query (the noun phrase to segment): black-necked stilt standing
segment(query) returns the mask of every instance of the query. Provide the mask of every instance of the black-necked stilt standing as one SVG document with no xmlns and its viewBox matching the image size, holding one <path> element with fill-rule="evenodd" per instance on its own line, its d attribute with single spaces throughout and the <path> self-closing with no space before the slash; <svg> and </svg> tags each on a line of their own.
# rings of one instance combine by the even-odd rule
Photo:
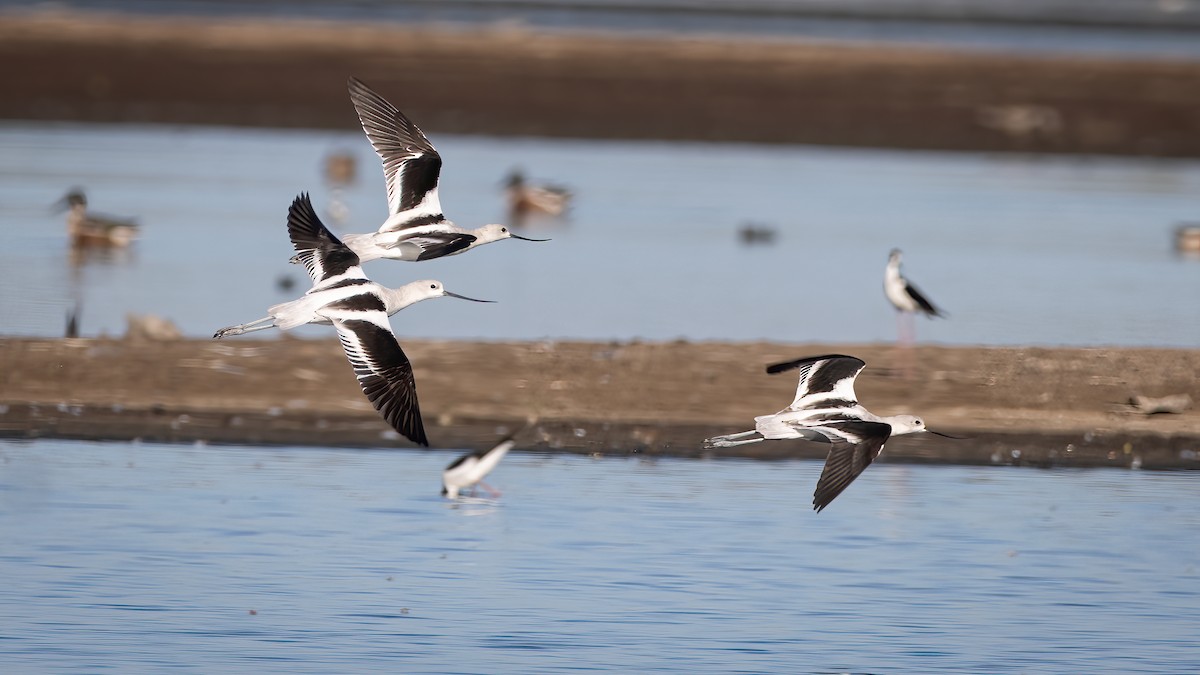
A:
<svg viewBox="0 0 1200 675">
<path fill-rule="evenodd" d="M 918 312 L 927 316 L 944 318 L 944 313 L 933 305 L 914 285 L 901 275 L 902 254 L 899 249 L 893 249 L 890 253 L 885 273 L 884 288 L 886 296 L 897 310 L 898 332 L 900 344 L 911 344 L 916 336 L 912 318 Z"/>
<path fill-rule="evenodd" d="M 446 296 L 482 302 L 446 291 L 440 282 L 429 280 L 411 283 L 398 289 L 387 289 L 369 280 L 362 271 L 357 256 L 337 239 L 318 219 L 307 193 L 296 198 L 289 209 L 288 223 L 293 245 L 301 252 L 297 254 L 313 281 L 313 287 L 299 299 L 270 307 L 270 316 L 248 323 L 223 329 L 215 334 L 214 339 L 275 326 L 285 330 L 307 323 L 333 323 L 364 393 L 381 415 L 401 434 L 418 444 L 429 446 L 420 415 L 411 364 L 398 343 L 388 320 L 390 314 L 421 300 Z"/>
<path fill-rule="evenodd" d="M 493 496 L 500 496 L 500 492 L 482 481 L 488 475 L 515 444 L 514 434 L 507 437 L 488 450 L 468 453 L 458 458 L 444 469 L 442 479 L 443 485 L 442 494 L 452 499 L 457 498 L 460 492 L 469 488 L 474 492 L 475 486 L 481 486 Z"/>
<path fill-rule="evenodd" d="M 510 216 L 515 220 L 519 221 L 530 215 L 541 214 L 552 216 L 560 216 L 565 212 L 572 197 L 571 191 L 564 186 L 551 184 L 533 184 L 527 181 L 521 168 L 513 168 L 505 179 L 505 192 Z"/>
<path fill-rule="evenodd" d="M 814 509 L 820 511 L 844 490 L 880 453 L 888 437 L 929 431 L 920 418 L 911 415 L 879 416 L 865 409 L 858 401 L 853 387 L 854 381 L 866 364 L 859 358 L 841 355 L 824 355 L 804 358 L 769 366 L 766 371 L 771 375 L 799 367 L 800 375 L 795 398 L 791 405 L 775 414 L 755 417 L 755 430 L 706 439 L 705 447 L 730 447 L 767 440 L 800 439 L 832 443 L 814 494 Z"/>
<path fill-rule="evenodd" d="M 344 243 L 364 262 L 381 258 L 410 261 L 426 260 L 457 254 L 481 245 L 508 238 L 530 241 L 547 241 L 517 236 L 501 224 L 489 224 L 473 230 L 461 228 L 445 218 L 438 196 L 438 186 L 442 161 L 434 147 L 419 128 L 390 103 L 359 80 L 350 77 L 349 91 L 364 131 L 382 161 L 388 197 L 389 216 L 375 233 L 343 235 Z"/>
<path fill-rule="evenodd" d="M 138 225 L 133 219 L 103 215 L 88 212 L 86 194 L 79 188 L 73 188 L 55 204 L 61 209 L 68 209 L 67 221 L 69 238 L 74 246 L 95 246 L 126 247 L 137 237 Z"/>
</svg>

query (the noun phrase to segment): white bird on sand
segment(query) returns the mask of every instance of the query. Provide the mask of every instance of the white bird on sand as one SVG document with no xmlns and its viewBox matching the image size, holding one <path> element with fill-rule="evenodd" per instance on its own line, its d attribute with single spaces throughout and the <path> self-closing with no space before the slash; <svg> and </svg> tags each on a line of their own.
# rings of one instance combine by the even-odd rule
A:
<svg viewBox="0 0 1200 675">
<path fill-rule="evenodd" d="M 333 323 L 364 393 L 378 411 L 398 432 L 418 444 L 428 446 L 419 410 L 411 365 L 392 332 L 388 318 L 390 314 L 422 300 L 445 296 L 484 302 L 446 291 L 440 282 L 433 280 L 414 282 L 397 289 L 389 289 L 369 280 L 362 271 L 357 256 L 334 236 L 317 217 L 307 193 L 296 198 L 289 209 L 288 224 L 291 239 L 314 284 L 302 298 L 270 307 L 268 317 L 217 331 L 214 339 L 277 326 L 284 331 L 307 323 Z"/>
<path fill-rule="evenodd" d="M 488 475 L 515 444 L 514 435 L 510 435 L 488 450 L 468 453 L 458 458 L 443 470 L 443 484 L 442 495 L 452 499 L 457 498 L 461 491 L 470 488 L 473 492 L 476 486 L 482 486 L 494 496 L 500 496 L 499 492 L 482 481 Z"/>
<path fill-rule="evenodd" d="M 902 254 L 899 249 L 893 249 L 890 253 L 885 273 L 884 288 L 886 297 L 898 311 L 898 332 L 901 343 L 911 343 L 915 334 L 915 327 L 911 325 L 913 314 L 922 313 L 930 317 L 944 318 L 945 314 L 937 308 L 911 283 L 900 272 Z M 909 323 L 906 330 L 904 323 L 907 319 Z"/>
<path fill-rule="evenodd" d="M 790 406 L 775 414 L 755 417 L 755 430 L 706 439 L 705 448 L 730 447 L 767 440 L 798 439 L 832 443 L 814 494 L 814 509 L 820 511 L 844 490 L 880 454 L 887 439 L 892 436 L 925 432 L 953 438 L 927 429 L 921 419 L 912 415 L 878 416 L 865 409 L 858 401 L 853 388 L 853 382 L 866 363 L 855 357 L 839 355 L 824 355 L 804 358 L 769 366 L 766 371 L 771 375 L 799 367 L 800 375 L 795 399 Z"/>
<path fill-rule="evenodd" d="M 473 230 L 459 227 L 445 218 L 437 195 L 442 159 L 421 130 L 388 101 L 353 76 L 348 83 L 350 95 L 365 133 L 382 162 L 388 196 L 389 216 L 375 233 L 343 235 L 344 243 L 364 262 L 381 258 L 409 261 L 421 261 L 457 254 L 485 244 L 509 238 L 531 241 L 548 241 L 518 236 L 501 224 L 489 224 Z"/>
</svg>

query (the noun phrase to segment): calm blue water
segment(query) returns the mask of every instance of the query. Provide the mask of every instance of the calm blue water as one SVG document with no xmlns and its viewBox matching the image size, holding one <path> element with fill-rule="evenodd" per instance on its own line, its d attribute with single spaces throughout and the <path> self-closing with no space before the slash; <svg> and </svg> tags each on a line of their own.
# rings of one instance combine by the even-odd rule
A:
<svg viewBox="0 0 1200 675">
<path fill-rule="evenodd" d="M 951 319 L 918 322 L 919 339 L 950 344 L 1098 344 L 1196 346 L 1200 330 L 1200 261 L 1178 257 L 1172 247 L 1173 228 L 1181 221 L 1200 219 L 1200 162 L 1032 157 L 691 143 L 617 142 L 470 137 L 432 133 L 445 162 L 441 194 L 446 213 L 458 223 L 472 226 L 506 219 L 499 182 L 512 166 L 570 185 L 578 195 L 567 223 L 527 225 L 525 234 L 554 238 L 548 243 L 500 242 L 465 255 L 419 264 L 373 261 L 365 269 L 376 280 L 394 287 L 418 278 L 437 278 L 458 293 L 499 301 L 489 306 L 444 299 L 416 305 L 391 319 L 398 334 L 418 337 L 508 339 L 692 339 L 873 342 L 894 340 L 896 319 L 881 290 L 888 250 L 904 248 L 906 273 Z M 61 336 L 69 308 L 81 298 L 83 335 L 124 333 L 126 312 L 159 314 L 176 322 L 188 336 L 209 336 L 219 327 L 259 318 L 268 306 L 297 295 L 308 285 L 301 269 L 285 262 L 292 252 L 285 231 L 286 207 L 300 190 L 309 190 L 323 213 L 332 195 L 322 180 L 322 159 L 333 149 L 357 156 L 360 178 L 342 197 L 350 212 L 350 231 L 374 230 L 387 214 L 379 163 L 362 133 L 6 123 L 0 125 L 0 333 Z M 86 186 L 93 210 L 140 217 L 144 236 L 127 255 L 71 266 L 63 217 L 48 208 L 72 185 Z M 780 233 L 774 246 L 744 246 L 735 233 L 748 220 L 766 223 Z M 275 288 L 280 275 L 299 283 L 290 293 Z M 313 327 L 300 334 L 328 336 L 330 331 Z"/>
<path fill-rule="evenodd" d="M 821 515 L 808 510 L 819 462 L 694 461 L 511 454 L 488 480 L 505 495 L 450 504 L 438 496 L 440 471 L 454 453 L 37 442 L 0 442 L 0 662 L 6 672 L 152 672 L 181 668 L 202 672 L 538 673 L 567 671 L 732 673 L 771 672 L 1007 673 L 1194 672 L 1200 665 L 1200 550 L 1194 474 L 1110 470 L 1043 470 L 985 467 L 875 465 Z"/>
</svg>

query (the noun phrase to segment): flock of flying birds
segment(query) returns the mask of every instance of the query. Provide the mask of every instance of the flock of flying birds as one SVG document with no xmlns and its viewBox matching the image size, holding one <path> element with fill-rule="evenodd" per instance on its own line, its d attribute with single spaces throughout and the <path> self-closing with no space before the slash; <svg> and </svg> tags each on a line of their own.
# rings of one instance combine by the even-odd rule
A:
<svg viewBox="0 0 1200 675">
<path fill-rule="evenodd" d="M 267 317 L 217 330 L 214 339 L 275 327 L 285 330 L 308 323 L 333 325 L 364 394 L 389 424 L 412 442 L 428 447 L 411 365 L 390 327 L 389 316 L 419 301 L 444 296 L 489 303 L 452 293 L 436 280 L 418 280 L 392 290 L 371 281 L 361 269 L 364 262 L 381 259 L 417 262 L 463 253 L 481 245 L 509 238 L 541 242 L 516 235 L 503 225 L 490 224 L 468 231 L 445 218 L 438 196 L 441 157 L 422 131 L 392 104 L 355 78 L 349 80 L 349 93 L 367 137 L 383 163 L 390 215 L 375 233 L 345 235 L 340 241 L 319 219 L 307 194 L 300 194 L 289 207 L 287 222 L 289 236 L 296 252 L 291 261 L 303 265 L 314 284 L 301 298 L 269 307 Z M 723 448 L 769 440 L 798 438 L 829 443 L 831 447 L 814 495 L 814 508 L 820 512 L 878 456 L 890 436 L 929 431 L 920 418 L 909 415 L 879 417 L 859 404 L 852 384 L 866 363 L 851 356 L 829 355 L 804 358 L 767 367 L 768 374 L 799 369 L 799 383 L 793 404 L 778 413 L 755 418 L 755 430 L 705 439 L 705 448 Z M 489 450 L 461 456 L 443 472 L 443 494 L 453 498 L 467 488 L 475 489 L 515 443 L 511 435 Z M 901 321 L 917 312 L 936 317 L 943 314 L 900 274 L 901 253 L 892 251 L 885 275 L 885 294 L 900 313 Z M 515 174 L 509 180 L 509 189 L 522 186 L 522 176 Z"/>
<path fill-rule="evenodd" d="M 394 429 L 413 442 L 426 447 L 429 443 L 420 413 L 412 367 L 390 327 L 389 316 L 414 303 L 438 297 L 451 297 L 489 303 L 450 292 L 438 280 L 419 280 L 391 290 L 368 279 L 361 263 L 378 259 L 424 261 L 462 253 L 482 245 L 508 238 L 544 242 L 515 235 L 504 225 L 490 224 L 468 231 L 445 218 L 437 195 L 442 158 L 421 130 L 395 107 L 356 78 L 349 79 L 349 93 L 365 133 L 383 163 L 390 215 L 375 233 L 346 235 L 341 241 L 320 221 L 307 194 L 301 193 L 289 207 L 287 221 L 289 236 L 296 252 L 291 261 L 303 265 L 314 284 L 301 298 L 269 307 L 267 317 L 217 330 L 214 339 L 272 328 L 289 329 L 305 324 L 333 324 L 365 397 Z M 464 487 L 474 487 L 511 446 L 509 438 L 485 455 L 473 453 L 460 458 L 443 473 L 444 492 L 453 497 Z"/>
<path fill-rule="evenodd" d="M 392 289 L 373 282 L 364 274 L 362 263 L 378 259 L 418 262 L 463 253 L 479 246 L 504 239 L 547 241 L 518 236 L 499 223 L 466 230 L 445 218 L 437 193 L 442 159 L 423 132 L 398 109 L 359 80 L 350 77 L 348 90 L 365 134 L 382 162 L 388 197 L 388 218 L 375 232 L 337 237 L 319 219 L 307 194 L 301 192 L 288 209 L 288 233 L 296 253 L 290 261 L 303 265 L 313 285 L 301 298 L 271 306 L 266 317 L 217 330 L 214 339 L 272 328 L 287 330 L 305 324 L 332 324 L 365 396 L 392 427 L 415 444 L 429 446 L 419 407 L 412 367 L 390 327 L 389 316 L 415 303 L 440 296 L 489 303 L 450 292 L 438 280 L 420 280 Z M 799 381 L 794 402 L 778 413 L 756 417 L 754 430 L 705 439 L 705 448 L 727 448 L 766 440 L 799 439 L 830 443 L 830 451 L 814 492 L 813 509 L 821 511 L 878 457 L 890 436 L 930 431 L 920 418 L 910 415 L 879 417 L 860 405 L 852 385 L 866 363 L 849 355 L 823 355 L 770 365 L 769 375 L 799 369 Z M 945 315 L 900 273 L 901 251 L 892 250 L 885 273 L 884 293 L 898 311 L 900 343 L 912 341 L 911 317 L 918 313 L 937 318 Z M 443 494 L 452 498 L 481 484 L 493 494 L 499 494 L 481 481 L 516 443 L 511 435 L 489 450 L 462 455 L 443 471 Z M 83 192 L 71 192 L 62 201 L 72 209 L 68 219 L 73 239 L 96 237 L 127 243 L 137 227 L 128 221 L 88 219 Z M 507 181 L 514 218 L 526 211 L 561 212 L 567 193 L 527 187 L 521 175 L 515 171 Z"/>
</svg>

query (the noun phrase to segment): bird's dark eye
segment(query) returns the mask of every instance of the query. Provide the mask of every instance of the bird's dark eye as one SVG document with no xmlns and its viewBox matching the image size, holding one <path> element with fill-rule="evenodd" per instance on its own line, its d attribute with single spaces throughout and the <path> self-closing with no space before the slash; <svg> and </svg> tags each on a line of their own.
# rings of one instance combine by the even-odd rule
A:
<svg viewBox="0 0 1200 675">
<path fill-rule="evenodd" d="M 501 232 L 507 233 L 507 228 L 502 227 L 501 230 Z"/>
<path fill-rule="evenodd" d="M 431 284 L 430 288 L 432 289 L 436 289 L 437 288 L 437 284 Z"/>
</svg>

